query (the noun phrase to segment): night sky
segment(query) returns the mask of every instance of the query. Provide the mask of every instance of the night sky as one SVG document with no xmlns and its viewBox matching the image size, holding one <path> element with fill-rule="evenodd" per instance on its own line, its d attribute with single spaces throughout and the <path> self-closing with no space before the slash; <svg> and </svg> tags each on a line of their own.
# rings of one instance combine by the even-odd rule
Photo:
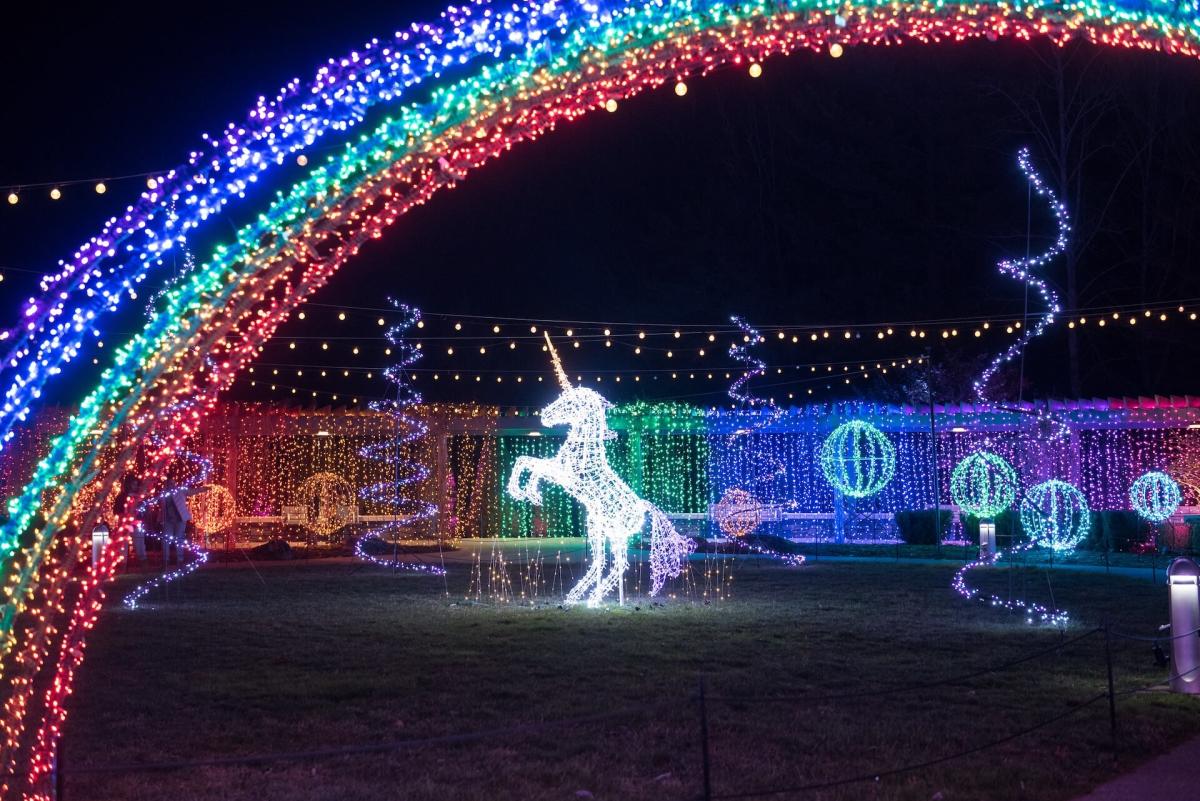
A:
<svg viewBox="0 0 1200 801">
<path fill-rule="evenodd" d="M 529 327 L 548 328 L 562 343 L 567 369 L 614 399 L 682 399 L 709 405 L 725 398 L 729 315 L 740 314 L 762 327 L 772 373 L 761 390 L 783 401 L 913 397 L 916 371 L 873 367 L 932 354 L 939 400 L 967 400 L 970 380 L 988 357 L 1013 339 L 1003 329 L 1022 317 L 1023 286 L 996 273 L 995 261 L 1025 253 L 1027 212 L 1035 253 L 1050 242 L 1053 221 L 1036 199 L 1030 210 L 1015 151 L 1026 144 L 1051 185 L 1067 174 L 1066 198 L 1076 219 L 1079 337 L 1079 385 L 1072 386 L 1065 322 L 1029 348 L 1023 388 L 1014 373 L 1003 380 L 1008 392 L 1028 398 L 1200 393 L 1200 323 L 1186 320 L 1200 305 L 1200 63 L 1072 45 L 1001 43 L 850 50 L 839 60 L 807 53 L 768 61 L 757 81 L 738 69 L 691 81 L 684 99 L 664 89 L 575 123 L 492 164 L 398 222 L 384 239 L 371 245 L 269 345 L 254 374 L 239 380 L 233 398 L 327 404 L 375 398 L 386 390 L 376 370 L 388 364 L 377 320 L 388 295 L 420 306 L 427 314 L 418 384 L 430 398 L 538 405 L 550 398 L 548 365 Z M 38 276 L 134 197 L 142 181 L 112 178 L 175 166 L 204 130 L 214 131 L 292 76 L 308 77 L 322 60 L 437 12 L 436 4 L 356 3 L 330 17 L 327 3 L 198 3 L 185 16 L 163 4 L 139 14 L 96 8 L 66 14 L 46 6 L 8 24 L 0 184 L 24 184 L 18 206 L 0 206 L 0 301 L 11 316 Z M 208 237 L 228 237 L 257 206 L 255 197 L 208 224 Z M 1055 80 L 1060 74 L 1074 136 L 1061 159 Z M 98 197 L 89 183 L 65 186 L 58 202 L 38 182 L 108 178 L 109 192 Z M 110 324 L 113 345 L 138 322 L 128 314 Z M 1068 306 L 1062 259 L 1047 273 Z M 1099 329 L 1097 312 L 1119 309 L 1123 318 Z M 82 377 L 64 386 L 57 399 L 69 401 L 84 385 Z M 1155 309 L 1130 327 L 1127 312 Z M 197 258 L 216 240 L 195 240 Z"/>
</svg>

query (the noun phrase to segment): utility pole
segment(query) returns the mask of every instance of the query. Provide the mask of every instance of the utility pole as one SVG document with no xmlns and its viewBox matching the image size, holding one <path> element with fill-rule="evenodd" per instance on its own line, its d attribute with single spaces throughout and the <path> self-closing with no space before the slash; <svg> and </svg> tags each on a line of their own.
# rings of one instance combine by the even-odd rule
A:
<svg viewBox="0 0 1200 801">
<path fill-rule="evenodd" d="M 934 403 L 932 365 L 932 348 L 925 350 L 927 395 L 931 441 L 931 485 L 934 513 L 933 520 L 934 532 L 937 542 L 938 552 L 940 557 L 941 536 L 940 531 L 940 505 L 939 490 L 940 484 L 938 460 L 938 447 Z"/>
</svg>

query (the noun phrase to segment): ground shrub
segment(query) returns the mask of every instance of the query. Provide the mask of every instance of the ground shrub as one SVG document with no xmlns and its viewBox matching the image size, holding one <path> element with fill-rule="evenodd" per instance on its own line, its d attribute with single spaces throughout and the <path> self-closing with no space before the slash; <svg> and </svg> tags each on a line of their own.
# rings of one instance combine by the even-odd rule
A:
<svg viewBox="0 0 1200 801">
<path fill-rule="evenodd" d="M 927 509 L 925 510 L 908 510 L 895 512 L 895 519 L 902 540 L 909 544 L 935 545 L 941 542 L 948 530 L 951 519 L 951 511 Z"/>
<path fill-rule="evenodd" d="M 1148 540 L 1150 533 L 1146 525 L 1134 512 L 1126 510 L 1105 510 L 1092 513 L 1092 528 L 1080 547 L 1088 550 L 1129 552 L 1134 545 Z"/>
</svg>

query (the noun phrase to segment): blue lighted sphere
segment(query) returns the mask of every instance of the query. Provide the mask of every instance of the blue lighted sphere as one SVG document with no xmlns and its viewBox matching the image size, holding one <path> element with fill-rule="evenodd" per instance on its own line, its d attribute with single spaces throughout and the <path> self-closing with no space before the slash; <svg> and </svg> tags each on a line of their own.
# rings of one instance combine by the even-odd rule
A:
<svg viewBox="0 0 1200 801">
<path fill-rule="evenodd" d="M 1182 500 L 1181 492 L 1177 483 L 1166 473 L 1159 471 L 1150 471 L 1137 478 L 1130 487 L 1130 503 L 1139 516 L 1151 522 L 1158 523 L 1167 520 L 1178 508 Z"/>
<path fill-rule="evenodd" d="M 966 457 L 954 468 L 951 477 L 951 494 L 955 503 L 968 514 L 983 518 L 993 518 L 1009 507 L 1015 501 L 1018 478 L 1015 471 L 1006 460 L 994 453 L 986 451 L 978 451 Z"/>
<path fill-rule="evenodd" d="M 1059 480 L 1051 480 L 1036 485 L 1028 489 L 1020 505 L 1020 518 L 1025 531 L 1036 544 L 1058 551 L 1071 551 L 1086 537 L 1090 528 L 1090 509 L 1082 492 L 1070 483 Z"/>
<path fill-rule="evenodd" d="M 861 421 L 851 421 L 838 426 L 824 442 L 819 457 L 823 473 L 832 486 L 845 495 L 857 498 L 863 498 L 879 492 L 889 483 L 895 474 L 896 454 L 895 448 L 886 436 L 871 424 Z"/>
</svg>

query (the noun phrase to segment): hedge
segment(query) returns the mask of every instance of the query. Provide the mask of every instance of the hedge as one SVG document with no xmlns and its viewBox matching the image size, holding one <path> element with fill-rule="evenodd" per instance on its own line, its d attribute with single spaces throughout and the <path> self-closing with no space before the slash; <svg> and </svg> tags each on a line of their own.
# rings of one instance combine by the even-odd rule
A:
<svg viewBox="0 0 1200 801">
<path fill-rule="evenodd" d="M 940 543 L 948 530 L 952 516 L 949 510 L 924 509 L 900 511 L 895 513 L 895 520 L 900 532 L 901 539 L 908 544 L 935 545 Z M 935 513 L 939 518 L 935 524 Z"/>
</svg>

